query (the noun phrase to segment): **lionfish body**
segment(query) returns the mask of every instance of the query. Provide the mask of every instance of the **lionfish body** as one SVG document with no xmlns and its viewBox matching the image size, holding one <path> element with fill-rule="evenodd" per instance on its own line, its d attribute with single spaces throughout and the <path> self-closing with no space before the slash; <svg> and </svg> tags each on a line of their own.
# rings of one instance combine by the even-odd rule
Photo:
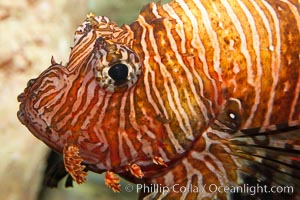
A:
<svg viewBox="0 0 300 200">
<path fill-rule="evenodd" d="M 218 191 L 211 192 L 210 185 L 221 186 L 236 186 L 244 184 L 292 185 L 295 189 L 300 186 L 300 131 L 300 25 L 299 2 L 291 0 L 217 0 L 177 0 L 164 5 L 153 3 L 144 7 L 136 21 L 130 25 L 118 26 L 105 17 L 88 16 L 86 20 L 75 32 L 75 44 L 71 52 L 67 66 L 63 66 L 52 60 L 52 65 L 36 79 L 29 81 L 27 88 L 18 98 L 21 103 L 18 117 L 34 135 L 56 151 L 63 154 L 65 169 L 77 183 L 85 182 L 86 170 L 91 170 L 99 173 L 106 172 L 106 184 L 115 191 L 121 190 L 116 173 L 136 183 L 155 184 L 171 187 L 176 185 L 177 191 L 156 191 L 142 194 L 140 198 L 157 199 L 202 199 L 215 198 L 222 199 L 234 197 L 234 194 Z M 296 190 L 290 197 L 299 198 Z M 180 187 L 191 188 L 179 192 Z"/>
</svg>

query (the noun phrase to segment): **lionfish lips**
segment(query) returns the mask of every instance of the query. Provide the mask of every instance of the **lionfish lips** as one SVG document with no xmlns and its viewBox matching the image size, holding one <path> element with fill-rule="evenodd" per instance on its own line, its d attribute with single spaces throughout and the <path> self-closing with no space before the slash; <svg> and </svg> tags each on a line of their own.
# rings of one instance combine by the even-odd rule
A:
<svg viewBox="0 0 300 200">
<path fill-rule="evenodd" d="M 21 102 L 19 109 L 19 112 L 18 110 L 17 115 L 20 122 L 21 120 L 22 124 L 25 124 L 25 120 L 23 110 L 24 106 L 23 102 L 25 97 L 25 95 L 26 94 L 22 93 L 18 96 L 17 100 L 18 98 L 18 102 Z"/>
<path fill-rule="evenodd" d="M 22 102 L 21 103 L 25 101 L 23 100 L 25 100 L 27 96 L 29 91 L 30 91 L 30 89 L 34 84 L 36 80 L 37 79 L 31 79 L 27 82 L 27 86 L 21 94 L 19 94 L 17 98 L 18 102 Z"/>
<path fill-rule="evenodd" d="M 17 116 L 20 122 L 24 125 L 35 135 L 36 135 L 37 131 L 35 129 L 34 125 L 31 123 L 30 116 L 27 115 L 29 114 L 25 111 L 26 109 L 26 93 L 21 93 L 18 97 L 18 101 L 22 103 L 20 104 L 19 108 L 19 111 L 17 112 Z"/>
<path fill-rule="evenodd" d="M 38 98 L 38 93 L 40 86 L 40 82 L 39 84 L 38 79 L 32 79 L 30 80 L 29 80 L 26 87 L 22 93 L 18 95 L 17 99 L 20 103 L 19 107 L 19 111 L 17 112 L 17 116 L 20 122 L 27 127 L 29 131 L 33 133 L 36 137 L 42 140 L 48 138 L 49 131 L 46 128 L 47 126 L 43 119 L 36 117 L 40 114 L 40 110 L 34 107 L 35 102 Z"/>
<path fill-rule="evenodd" d="M 19 111 L 17 113 L 18 118 L 24 125 L 28 124 L 28 121 L 26 117 L 25 116 L 24 108 L 25 106 L 25 102 L 28 96 L 28 94 L 30 91 L 30 89 L 35 82 L 36 79 L 30 79 L 27 84 L 27 86 L 22 93 L 18 95 L 17 100 L 21 103 L 19 109 Z"/>
<path fill-rule="evenodd" d="M 23 105 L 21 103 L 20 108 L 20 109 L 17 113 L 18 118 L 21 123 L 25 125 L 26 124 L 27 124 L 25 119 L 26 119 L 24 116 L 24 114 L 22 110 L 23 110 L 21 106 Z"/>
</svg>

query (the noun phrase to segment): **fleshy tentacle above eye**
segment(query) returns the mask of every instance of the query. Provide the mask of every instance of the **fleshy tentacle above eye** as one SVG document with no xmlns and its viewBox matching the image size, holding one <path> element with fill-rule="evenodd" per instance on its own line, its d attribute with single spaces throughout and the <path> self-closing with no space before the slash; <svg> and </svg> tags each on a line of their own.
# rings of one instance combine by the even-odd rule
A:
<svg viewBox="0 0 300 200">
<path fill-rule="evenodd" d="M 106 41 L 112 43 L 123 45 L 129 48 L 132 48 L 133 38 L 133 33 L 128 25 L 124 25 L 120 27 L 114 22 L 109 20 L 106 16 L 96 16 L 91 13 L 87 15 L 86 20 L 76 29 L 74 39 L 74 47 L 73 47 L 69 58 L 69 62 L 67 67 L 69 71 L 74 71 L 80 63 L 84 63 L 88 58 L 93 50 L 96 40 L 101 37 Z"/>
</svg>

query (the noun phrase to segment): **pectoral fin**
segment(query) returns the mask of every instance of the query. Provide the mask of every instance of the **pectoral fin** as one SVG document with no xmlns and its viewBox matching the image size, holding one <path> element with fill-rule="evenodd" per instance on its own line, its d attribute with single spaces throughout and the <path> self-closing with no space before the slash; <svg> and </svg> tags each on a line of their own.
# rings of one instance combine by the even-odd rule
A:
<svg viewBox="0 0 300 200">
<path fill-rule="evenodd" d="M 85 170 L 85 165 L 81 165 L 83 160 L 79 154 L 79 147 L 76 145 L 70 144 L 72 145 L 66 145 L 64 148 L 63 152 L 65 169 L 70 175 L 76 183 L 80 184 L 86 182 L 86 180 L 87 172 L 83 170 Z"/>
<path fill-rule="evenodd" d="M 300 124 L 294 123 L 291 125 L 288 124 L 257 128 L 258 129 L 241 130 L 237 135 L 232 137 L 230 146 L 233 150 L 234 154 L 239 160 L 240 166 L 239 170 L 244 183 L 252 182 L 252 185 L 258 183 L 268 186 L 268 190 L 270 190 L 272 186 L 282 186 L 279 188 L 286 188 L 286 192 L 268 194 L 268 197 L 275 197 L 284 195 L 290 199 L 294 198 L 295 199 L 299 198 L 300 192 L 297 188 L 300 188 Z"/>
<path fill-rule="evenodd" d="M 288 124 L 275 125 L 253 129 L 243 130 L 240 129 L 242 117 L 241 107 L 238 101 L 234 99 L 229 99 L 220 113 L 211 124 L 195 142 L 191 148 L 181 160 L 175 163 L 171 164 L 156 177 L 145 179 L 148 186 L 154 188 L 155 185 L 160 186 L 167 186 L 170 190 L 165 190 L 154 189 L 154 191 L 142 191 L 140 199 L 246 199 L 299 199 L 300 177 L 300 122 L 295 121 Z M 272 192 L 276 187 L 280 188 L 280 192 Z M 230 190 L 225 191 L 225 187 Z"/>
</svg>

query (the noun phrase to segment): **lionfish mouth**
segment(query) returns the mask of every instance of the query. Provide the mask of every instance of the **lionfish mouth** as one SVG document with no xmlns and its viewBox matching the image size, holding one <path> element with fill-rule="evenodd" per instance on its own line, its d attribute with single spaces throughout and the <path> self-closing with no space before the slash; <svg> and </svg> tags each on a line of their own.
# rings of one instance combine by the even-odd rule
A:
<svg viewBox="0 0 300 200">
<path fill-rule="evenodd" d="M 20 103 L 19 107 L 19 111 L 17 112 L 17 116 L 19 120 L 34 136 L 43 141 L 48 145 L 53 147 L 53 149 L 60 153 L 60 149 L 53 143 L 51 142 L 47 136 L 48 133 L 46 129 L 46 125 L 43 119 L 39 117 L 38 118 L 39 110 L 35 109 L 33 104 L 38 97 L 37 96 L 37 91 L 39 91 L 40 85 L 39 79 L 37 78 L 38 79 L 33 79 L 29 80 L 26 87 L 23 92 L 18 95 L 17 99 Z"/>
<path fill-rule="evenodd" d="M 25 119 L 23 111 L 23 107 L 24 107 L 22 103 L 20 106 L 19 112 L 18 110 L 17 114 L 18 118 L 21 123 L 25 125 L 26 123 L 25 124 Z"/>
<path fill-rule="evenodd" d="M 28 97 L 28 92 L 29 94 L 30 89 L 35 82 L 36 79 L 30 79 L 27 84 L 27 86 L 22 93 L 18 95 L 17 100 L 21 103 L 19 107 L 19 111 L 17 113 L 18 118 L 22 124 L 26 125 L 27 123 L 28 125 L 28 120 L 27 120 L 24 112 L 25 102 Z"/>
</svg>

